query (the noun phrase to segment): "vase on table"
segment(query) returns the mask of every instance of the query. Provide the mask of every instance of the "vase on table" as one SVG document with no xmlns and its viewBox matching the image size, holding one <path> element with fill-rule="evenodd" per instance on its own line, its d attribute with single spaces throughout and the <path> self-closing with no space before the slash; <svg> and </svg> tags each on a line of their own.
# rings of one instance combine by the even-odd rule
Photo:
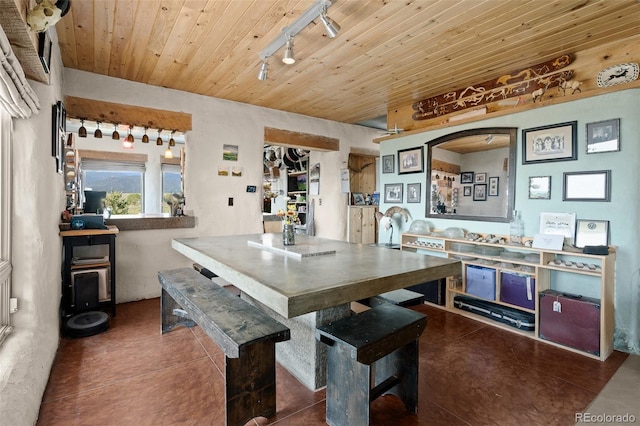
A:
<svg viewBox="0 0 640 426">
<path fill-rule="evenodd" d="M 295 234 L 294 225 L 292 224 L 285 224 L 287 223 L 283 224 L 283 244 L 286 246 L 295 245 Z"/>
</svg>

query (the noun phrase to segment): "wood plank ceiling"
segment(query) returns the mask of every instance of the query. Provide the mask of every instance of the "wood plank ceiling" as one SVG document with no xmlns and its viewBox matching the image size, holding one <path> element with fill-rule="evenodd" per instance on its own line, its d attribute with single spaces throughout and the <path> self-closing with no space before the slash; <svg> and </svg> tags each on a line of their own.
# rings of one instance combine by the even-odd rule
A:
<svg viewBox="0 0 640 426">
<path fill-rule="evenodd" d="M 354 123 L 386 115 L 387 111 L 450 90 L 465 87 L 567 53 L 573 53 L 637 35 L 640 18 L 640 3 L 636 0 L 335 0 L 327 14 L 343 28 L 334 40 L 327 37 L 321 21 L 312 22 L 295 37 L 296 64 L 284 65 L 281 61 L 283 48 L 269 60 L 269 79 L 259 82 L 257 75 L 261 62 L 258 55 L 282 30 L 313 4 L 313 0 L 98 0 L 72 2 L 71 11 L 56 25 L 65 67 L 154 85 L 348 123 Z"/>
</svg>

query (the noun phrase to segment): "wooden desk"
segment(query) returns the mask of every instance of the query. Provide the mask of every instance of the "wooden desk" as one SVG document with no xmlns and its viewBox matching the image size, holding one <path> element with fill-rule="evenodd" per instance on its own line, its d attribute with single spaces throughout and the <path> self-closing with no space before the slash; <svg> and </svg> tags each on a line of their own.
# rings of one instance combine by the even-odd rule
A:
<svg viewBox="0 0 640 426">
<path fill-rule="evenodd" d="M 174 249 L 228 281 L 242 291 L 244 297 L 260 306 L 291 329 L 291 341 L 277 344 L 277 354 L 279 362 L 310 389 L 315 390 L 325 385 L 326 349 L 315 340 L 316 327 L 349 315 L 350 302 L 393 290 L 407 287 L 461 273 L 461 263 L 455 260 L 393 250 L 384 250 L 374 247 L 315 237 L 296 235 L 296 245 L 285 248 L 282 244 L 280 233 L 176 239 L 171 242 Z M 315 252 L 335 251 L 331 254 L 313 255 Z M 273 250 L 258 247 L 254 244 L 270 246 Z"/>
</svg>

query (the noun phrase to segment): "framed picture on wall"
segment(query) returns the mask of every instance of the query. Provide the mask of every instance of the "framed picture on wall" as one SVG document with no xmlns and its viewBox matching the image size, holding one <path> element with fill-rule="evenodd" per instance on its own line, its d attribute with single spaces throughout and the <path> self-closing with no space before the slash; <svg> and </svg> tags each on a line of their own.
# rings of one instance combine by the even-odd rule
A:
<svg viewBox="0 0 640 426">
<path fill-rule="evenodd" d="M 475 183 L 486 183 L 487 173 L 476 173 L 475 176 Z"/>
<path fill-rule="evenodd" d="M 523 156 L 522 160 L 523 164 L 542 163 L 546 162 L 577 160 L 577 121 L 568 122 L 522 130 L 522 150 Z"/>
<path fill-rule="evenodd" d="M 414 183 L 410 184 L 407 184 L 407 203 L 420 203 L 421 201 L 421 183 Z"/>
<path fill-rule="evenodd" d="M 486 201 L 487 199 L 487 184 L 474 184 L 473 187 L 473 200 L 476 201 Z"/>
<path fill-rule="evenodd" d="M 394 155 L 392 154 L 390 155 L 386 155 L 382 156 L 382 173 L 394 173 Z"/>
<path fill-rule="evenodd" d="M 424 171 L 424 146 L 419 146 L 421 147 L 407 149 L 398 151 L 398 174 L 402 174 L 417 173 Z"/>
<path fill-rule="evenodd" d="M 463 172 L 462 171 L 460 180 L 462 184 L 469 183 L 473 183 L 474 181 L 474 172 L 470 171 L 472 172 Z"/>
<path fill-rule="evenodd" d="M 564 172 L 563 201 L 600 201 L 609 202 L 611 195 L 611 170 L 599 170 L 601 171 Z"/>
<path fill-rule="evenodd" d="M 52 107 L 52 136 L 51 140 L 52 146 L 52 156 L 55 157 L 56 165 L 56 170 L 58 174 L 63 174 L 64 168 L 64 163 L 63 152 L 65 144 L 66 134 L 66 111 L 63 102 L 59 101 L 54 105 Z"/>
<path fill-rule="evenodd" d="M 472 187 L 470 186 L 464 186 L 463 189 L 463 196 L 471 196 L 472 194 Z"/>
<path fill-rule="evenodd" d="M 403 198 L 403 184 L 399 183 L 392 184 L 384 184 L 384 203 L 392 203 L 396 202 L 401 203 Z"/>
<path fill-rule="evenodd" d="M 528 199 L 550 199 L 551 185 L 551 176 L 529 176 L 528 195 Z"/>
<path fill-rule="evenodd" d="M 490 177 L 489 180 L 488 195 L 491 196 L 498 196 L 499 194 L 499 177 Z"/>
<path fill-rule="evenodd" d="M 620 119 L 611 119 L 608 120 L 590 123 L 586 124 L 586 150 L 587 154 L 594 153 L 611 152 L 620 150 L 620 140 L 619 133 Z"/>
</svg>

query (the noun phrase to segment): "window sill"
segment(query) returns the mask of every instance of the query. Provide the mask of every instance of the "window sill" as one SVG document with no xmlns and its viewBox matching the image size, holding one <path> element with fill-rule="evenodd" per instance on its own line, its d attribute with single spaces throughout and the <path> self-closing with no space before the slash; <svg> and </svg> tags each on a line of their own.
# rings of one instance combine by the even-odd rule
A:
<svg viewBox="0 0 640 426">
<path fill-rule="evenodd" d="M 162 229 L 191 228 L 195 228 L 195 216 L 173 216 L 158 214 L 156 215 L 125 215 L 113 216 L 105 221 L 106 225 L 116 225 L 120 231 L 145 230 Z"/>
</svg>

